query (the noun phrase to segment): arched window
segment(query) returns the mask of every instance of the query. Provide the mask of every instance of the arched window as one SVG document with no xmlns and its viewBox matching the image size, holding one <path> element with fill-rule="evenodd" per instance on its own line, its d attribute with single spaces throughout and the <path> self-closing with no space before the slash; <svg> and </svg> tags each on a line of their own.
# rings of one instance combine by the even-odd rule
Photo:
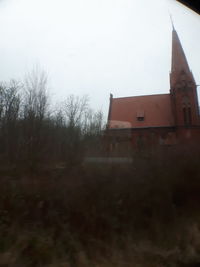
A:
<svg viewBox="0 0 200 267">
<path fill-rule="evenodd" d="M 187 127 L 188 126 L 192 124 L 192 122 L 191 107 L 189 99 L 186 95 L 185 98 L 184 96 L 182 101 L 183 107 L 183 115 L 184 123 Z"/>
<path fill-rule="evenodd" d="M 192 123 L 191 109 L 190 105 L 188 108 L 188 124 L 191 125 Z"/>
<path fill-rule="evenodd" d="M 187 125 L 187 108 L 185 107 L 183 107 L 183 112 L 184 124 Z"/>
</svg>

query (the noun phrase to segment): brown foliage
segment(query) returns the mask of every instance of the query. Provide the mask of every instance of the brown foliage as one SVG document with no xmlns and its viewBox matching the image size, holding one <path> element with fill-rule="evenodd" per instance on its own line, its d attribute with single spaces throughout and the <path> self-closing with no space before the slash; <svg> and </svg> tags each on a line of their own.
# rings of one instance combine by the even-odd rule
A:
<svg viewBox="0 0 200 267">
<path fill-rule="evenodd" d="M 15 265 L 18 261 L 26 266 L 43 266 L 60 260 L 76 266 L 81 266 L 80 261 L 84 261 L 85 266 L 92 262 L 98 266 L 126 266 L 127 259 L 140 266 L 182 266 L 199 260 L 199 223 L 200 185 L 199 181 L 200 169 L 198 162 L 198 148 L 182 148 L 174 150 L 164 151 L 154 155 L 136 156 L 133 165 L 78 165 L 68 169 L 56 168 L 48 168 L 38 171 L 37 175 L 20 174 L 17 179 L 14 173 L 1 173 L 0 202 L 1 219 L 0 224 L 0 252 L 4 254 L 11 250 L 15 254 Z"/>
</svg>

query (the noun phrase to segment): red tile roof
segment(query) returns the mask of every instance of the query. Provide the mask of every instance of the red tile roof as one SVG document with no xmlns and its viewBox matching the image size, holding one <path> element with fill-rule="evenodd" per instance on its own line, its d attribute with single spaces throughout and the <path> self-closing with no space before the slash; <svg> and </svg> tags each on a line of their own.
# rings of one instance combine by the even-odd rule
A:
<svg viewBox="0 0 200 267">
<path fill-rule="evenodd" d="M 111 106 L 109 122 L 109 128 L 120 128 L 143 127 L 153 127 L 172 126 L 174 125 L 174 121 L 171 108 L 170 95 L 168 94 L 162 94 L 158 95 L 150 95 L 129 97 L 117 98 L 112 98 L 111 102 Z M 144 117 L 144 120 L 141 118 Z"/>
</svg>

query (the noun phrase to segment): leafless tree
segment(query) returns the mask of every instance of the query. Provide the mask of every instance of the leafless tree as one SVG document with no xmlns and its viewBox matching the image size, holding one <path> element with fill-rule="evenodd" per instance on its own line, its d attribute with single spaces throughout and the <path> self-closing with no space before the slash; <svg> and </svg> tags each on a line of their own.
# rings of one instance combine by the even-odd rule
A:
<svg viewBox="0 0 200 267">
<path fill-rule="evenodd" d="M 72 95 L 68 96 L 67 98 L 65 102 L 64 100 L 63 107 L 69 127 L 77 127 L 77 126 L 81 127 L 83 120 L 82 122 L 85 112 L 88 110 L 89 100 L 88 96 L 85 95 L 81 97 Z"/>
<path fill-rule="evenodd" d="M 90 109 L 85 115 L 85 124 L 83 129 L 84 137 L 85 153 L 91 155 L 100 155 L 102 150 L 103 150 L 103 145 L 102 140 L 104 125 L 103 115 L 102 111 L 96 111 L 96 112 Z"/>
<path fill-rule="evenodd" d="M 30 118 L 34 117 L 40 120 L 42 120 L 45 116 L 47 112 L 48 106 L 48 93 L 47 82 L 48 78 L 46 72 L 36 69 L 26 75 L 24 85 L 24 114 Z"/>
<path fill-rule="evenodd" d="M 45 165 L 51 165 L 52 163 L 65 162 L 67 167 L 72 165 L 81 163 L 87 148 L 92 147 L 99 150 L 103 123 L 103 116 L 101 111 L 94 112 L 89 106 L 89 100 L 87 96 L 78 96 L 70 95 L 53 113 L 49 101 L 46 72 L 35 70 L 26 75 L 25 81 L 21 83 L 14 81 L 0 84 L 0 162 L 5 162 L 16 166 L 25 166 L 32 170 Z"/>
<path fill-rule="evenodd" d="M 89 110 L 85 113 L 84 126 L 84 134 L 88 135 L 92 135 L 96 136 L 101 134 L 103 129 L 103 114 L 101 110 L 97 111 L 96 112 L 91 109 L 87 109 Z"/>
<path fill-rule="evenodd" d="M 2 145 L 1 148 L 2 148 L 1 153 L 4 153 L 7 161 L 13 161 L 16 156 L 18 148 L 18 144 L 16 141 L 16 137 L 18 133 L 18 123 L 20 108 L 21 99 L 20 94 L 20 87 L 21 87 L 20 83 L 13 80 L 9 83 L 4 83 L 0 85 L 0 136 Z"/>
<path fill-rule="evenodd" d="M 4 118 L 4 120 L 8 121 L 12 120 L 16 120 L 19 114 L 20 102 L 20 95 L 19 91 L 20 87 L 20 83 L 12 79 L 10 83 L 5 83 L 0 85 L 0 118 Z"/>
<path fill-rule="evenodd" d="M 45 154 L 45 148 L 47 144 L 45 133 L 46 128 L 45 123 L 48 117 L 48 108 L 49 106 L 47 89 L 47 74 L 43 71 L 36 69 L 26 75 L 24 83 L 23 102 L 23 131 L 24 137 L 23 137 L 25 156 L 24 156 L 29 162 L 30 166 L 34 167 L 41 161 Z"/>
</svg>

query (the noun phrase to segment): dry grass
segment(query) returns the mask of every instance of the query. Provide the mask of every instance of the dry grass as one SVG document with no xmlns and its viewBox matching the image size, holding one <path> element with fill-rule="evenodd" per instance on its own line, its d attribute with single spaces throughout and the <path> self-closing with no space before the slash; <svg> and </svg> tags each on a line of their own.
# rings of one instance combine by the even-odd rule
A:
<svg viewBox="0 0 200 267">
<path fill-rule="evenodd" d="M 200 218 L 199 214 L 200 170 L 198 159 L 198 150 L 171 151 L 168 153 L 153 155 L 144 154 L 136 157 L 133 166 L 80 166 L 75 168 L 54 170 L 50 169 L 43 170 L 33 175 L 17 172 L 1 173 L 0 202 L 0 267 L 35 266 L 49 266 L 82 267 L 86 266 L 103 267 L 143 266 L 148 267 L 199 266 L 200 260 Z"/>
</svg>

